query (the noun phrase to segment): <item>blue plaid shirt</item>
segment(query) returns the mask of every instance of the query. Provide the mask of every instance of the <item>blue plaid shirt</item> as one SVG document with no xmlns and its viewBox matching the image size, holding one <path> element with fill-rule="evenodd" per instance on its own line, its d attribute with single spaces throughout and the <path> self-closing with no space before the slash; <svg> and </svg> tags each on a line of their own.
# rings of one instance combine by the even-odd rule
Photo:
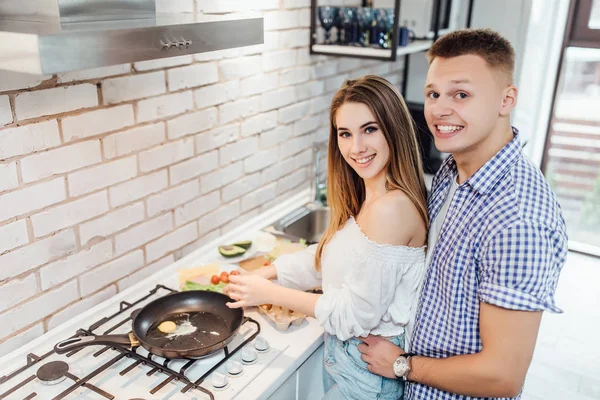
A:
<svg viewBox="0 0 600 400">
<path fill-rule="evenodd" d="M 434 248 L 434 253 L 427 271 L 418 309 L 411 349 L 414 354 L 437 358 L 476 353 L 483 349 L 479 332 L 479 303 L 483 302 L 514 310 L 562 312 L 554 303 L 554 294 L 561 269 L 565 262 L 567 253 L 567 233 L 560 207 L 553 193 L 537 167 L 522 154 L 517 130 L 513 128 L 514 138 L 465 182 L 459 185 L 447 211 L 447 215 Z M 451 155 L 445 161 L 434 178 L 429 205 L 430 218 L 433 222 L 443 205 L 452 179 L 456 179 L 457 166 Z M 407 400 L 470 399 L 476 398 L 453 394 L 416 383 L 407 384 L 405 395 Z"/>
</svg>

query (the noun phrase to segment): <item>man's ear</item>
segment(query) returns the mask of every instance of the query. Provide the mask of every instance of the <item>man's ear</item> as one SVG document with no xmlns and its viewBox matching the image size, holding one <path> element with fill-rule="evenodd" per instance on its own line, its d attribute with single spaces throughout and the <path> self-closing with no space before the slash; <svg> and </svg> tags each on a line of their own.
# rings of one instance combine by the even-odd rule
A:
<svg viewBox="0 0 600 400">
<path fill-rule="evenodd" d="M 517 103 L 518 89 L 513 85 L 509 85 L 504 91 L 502 102 L 500 110 L 500 115 L 505 116 L 509 115 L 515 107 Z"/>
</svg>

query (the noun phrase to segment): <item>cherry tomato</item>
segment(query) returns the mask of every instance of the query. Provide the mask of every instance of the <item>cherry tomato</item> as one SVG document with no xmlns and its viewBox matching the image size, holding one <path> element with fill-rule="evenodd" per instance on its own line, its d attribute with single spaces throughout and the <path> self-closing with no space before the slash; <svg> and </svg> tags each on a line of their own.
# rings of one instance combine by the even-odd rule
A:
<svg viewBox="0 0 600 400">
<path fill-rule="evenodd" d="M 266 260 L 263 265 L 263 266 L 267 266 L 271 265 L 271 262 L 268 260 Z"/>
<path fill-rule="evenodd" d="M 211 278 L 211 283 L 215 285 L 220 283 L 220 277 L 217 275 L 213 275 Z"/>
<path fill-rule="evenodd" d="M 240 275 L 240 272 L 238 270 L 234 270 L 229 273 L 230 277 L 232 275 Z"/>
<path fill-rule="evenodd" d="M 221 273 L 220 278 L 221 282 L 225 283 L 229 283 L 229 274 L 225 271 Z"/>
</svg>

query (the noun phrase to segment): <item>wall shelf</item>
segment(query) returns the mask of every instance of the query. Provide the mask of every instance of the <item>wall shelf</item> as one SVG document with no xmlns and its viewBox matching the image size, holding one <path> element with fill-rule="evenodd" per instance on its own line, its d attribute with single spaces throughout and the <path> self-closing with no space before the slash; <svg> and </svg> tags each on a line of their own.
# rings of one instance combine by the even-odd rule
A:
<svg viewBox="0 0 600 400">
<path fill-rule="evenodd" d="M 312 47 L 312 53 L 315 54 L 331 55 L 357 57 L 390 59 L 392 55 L 392 49 L 382 49 L 370 47 L 344 46 L 336 45 L 314 44 Z M 428 50 L 432 44 L 434 40 L 415 40 L 407 45 L 398 47 L 396 52 L 396 56 L 400 56 Z"/>
</svg>

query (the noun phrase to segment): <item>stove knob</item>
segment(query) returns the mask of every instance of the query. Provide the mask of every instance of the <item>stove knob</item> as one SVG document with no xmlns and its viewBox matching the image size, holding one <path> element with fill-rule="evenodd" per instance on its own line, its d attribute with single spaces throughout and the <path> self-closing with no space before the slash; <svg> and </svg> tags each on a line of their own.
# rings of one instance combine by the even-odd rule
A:
<svg viewBox="0 0 600 400">
<path fill-rule="evenodd" d="M 251 348 L 245 346 L 242 350 L 242 361 L 246 363 L 253 363 L 257 358 L 257 354 L 255 350 Z"/>
<path fill-rule="evenodd" d="M 223 389 L 228 385 L 228 381 L 227 377 L 223 374 L 218 372 L 214 372 L 212 375 L 212 386 L 216 389 Z"/>
<path fill-rule="evenodd" d="M 268 342 L 261 336 L 257 336 L 256 340 L 255 341 L 255 345 L 254 345 L 257 350 L 261 352 L 265 352 L 265 351 L 269 350 L 270 346 Z"/>
<path fill-rule="evenodd" d="M 238 361 L 234 360 L 230 360 L 227 364 L 227 369 L 229 374 L 232 375 L 239 375 L 243 370 L 242 364 Z"/>
</svg>

